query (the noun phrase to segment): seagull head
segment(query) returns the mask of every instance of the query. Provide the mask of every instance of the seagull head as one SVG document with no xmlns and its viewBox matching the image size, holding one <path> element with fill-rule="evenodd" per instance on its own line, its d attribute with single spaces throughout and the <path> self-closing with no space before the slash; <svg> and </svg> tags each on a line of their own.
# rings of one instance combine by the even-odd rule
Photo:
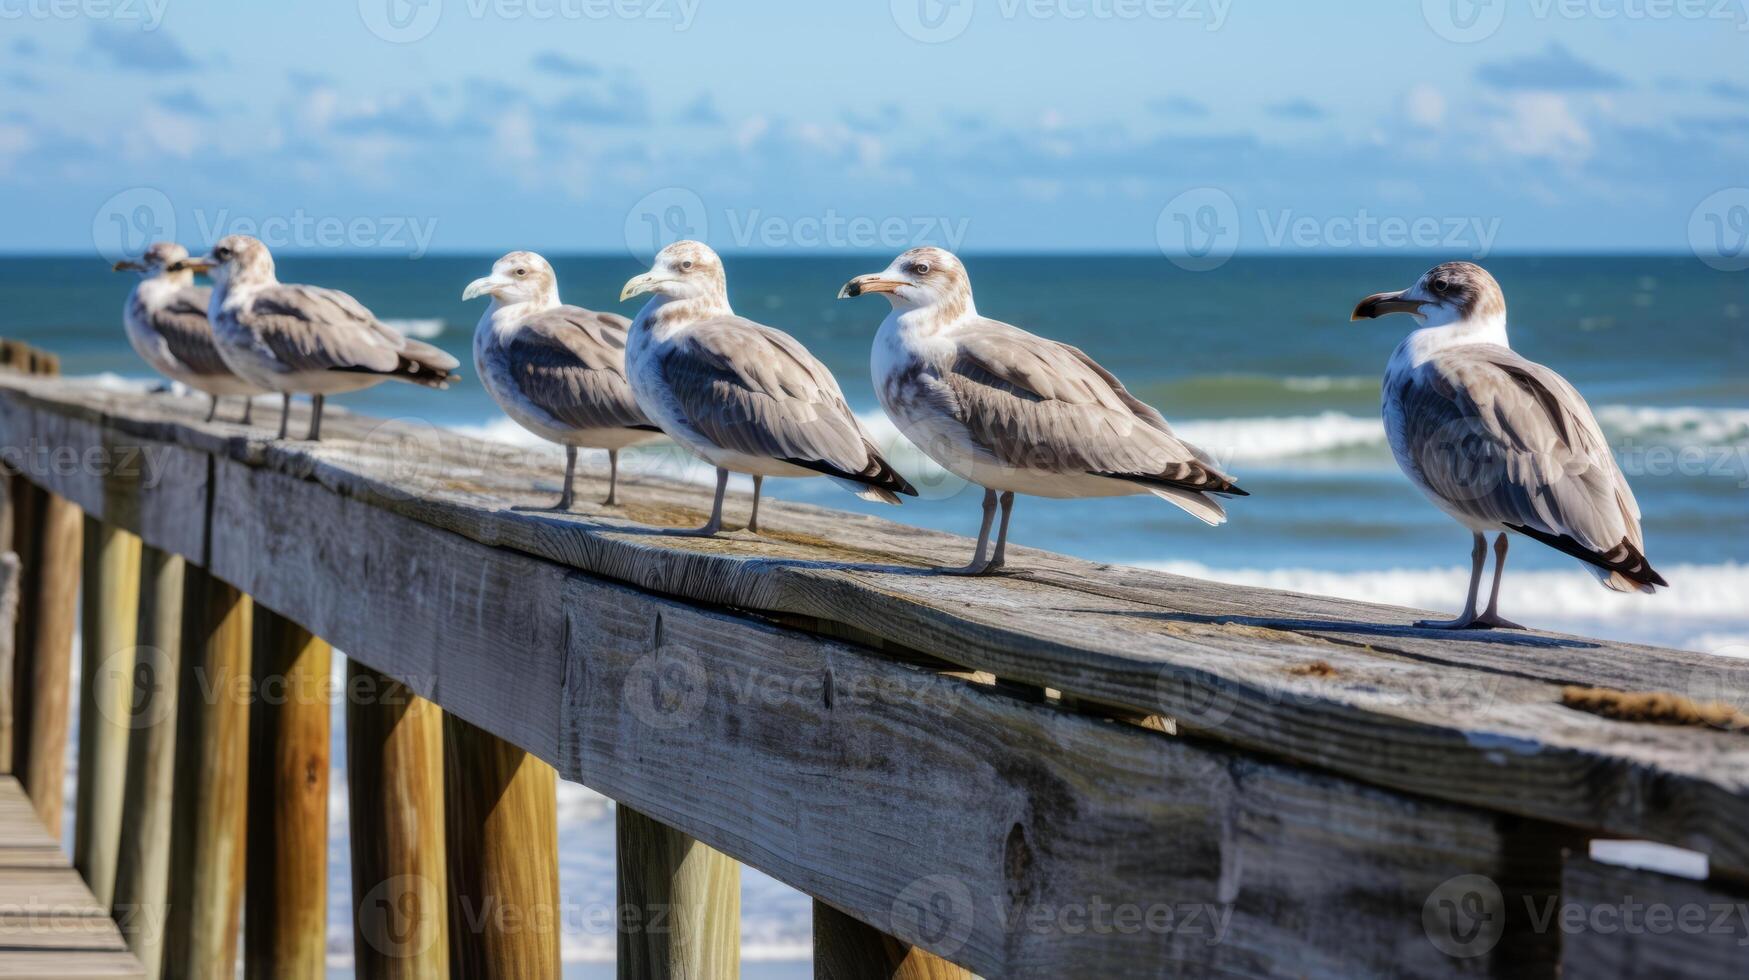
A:
<svg viewBox="0 0 1749 980">
<path fill-rule="evenodd" d="M 464 301 L 488 294 L 503 305 L 534 303 L 550 306 L 558 306 L 558 292 L 554 270 L 541 255 L 528 251 L 515 251 L 507 254 L 494 263 L 491 275 L 472 281 L 461 294 Z"/>
<path fill-rule="evenodd" d="M 1441 264 L 1427 271 L 1407 290 L 1374 294 L 1361 301 L 1354 309 L 1350 320 L 1371 319 L 1396 313 L 1407 313 L 1416 317 L 1424 326 L 1435 327 L 1454 324 L 1490 322 L 1505 319 L 1505 300 L 1499 284 L 1485 269 L 1473 263 L 1460 261 Z"/>
<path fill-rule="evenodd" d="M 708 245 L 694 241 L 680 241 L 666 247 L 657 255 L 649 272 L 632 278 L 625 285 L 620 296 L 622 302 L 635 296 L 650 294 L 672 300 L 707 299 L 722 299 L 726 304 L 726 277 L 721 259 Z"/>
<path fill-rule="evenodd" d="M 185 269 L 170 270 L 170 266 L 187 258 L 189 252 L 182 246 L 173 242 L 156 242 L 149 246 L 138 260 L 125 260 L 114 263 L 113 270 L 118 272 L 125 271 L 134 271 L 143 279 L 162 275 L 174 280 L 192 282 L 193 272 Z"/>
<path fill-rule="evenodd" d="M 847 282 L 838 295 L 841 300 L 874 293 L 884 294 L 896 310 L 935 309 L 951 320 L 973 311 L 969 278 L 961 261 L 952 253 L 937 247 L 926 246 L 912 249 L 900 255 L 883 272 L 859 276 Z"/>
<path fill-rule="evenodd" d="M 180 260 L 169 267 L 171 271 L 189 270 L 208 274 L 217 285 L 224 286 L 239 282 L 274 281 L 274 264 L 267 247 L 257 239 L 244 235 L 230 235 L 218 241 L 207 256 Z"/>
</svg>

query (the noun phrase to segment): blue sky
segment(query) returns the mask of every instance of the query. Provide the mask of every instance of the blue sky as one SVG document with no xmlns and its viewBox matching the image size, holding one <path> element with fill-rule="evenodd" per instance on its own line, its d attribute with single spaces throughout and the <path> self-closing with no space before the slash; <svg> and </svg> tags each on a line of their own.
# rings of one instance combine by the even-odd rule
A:
<svg viewBox="0 0 1749 980">
<path fill-rule="evenodd" d="M 646 239 L 690 232 L 728 251 L 846 248 L 878 252 L 927 241 L 975 252 L 1078 250 L 1150 251 L 1205 231 L 1237 251 L 1403 249 L 1460 255 L 1533 250 L 1687 250 L 1696 228 L 1735 229 L 1749 180 L 1749 0 L 1378 0 L 1329 4 L 1227 0 L 336 0 L 277 5 L 166 0 L 0 0 L 0 251 L 116 251 L 151 228 L 200 246 L 216 233 L 257 229 L 282 249 L 647 251 Z"/>
</svg>

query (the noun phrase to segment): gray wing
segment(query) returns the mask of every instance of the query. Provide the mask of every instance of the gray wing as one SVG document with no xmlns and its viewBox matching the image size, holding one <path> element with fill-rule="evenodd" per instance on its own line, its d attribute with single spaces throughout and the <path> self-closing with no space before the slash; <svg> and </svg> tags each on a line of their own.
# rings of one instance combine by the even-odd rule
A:
<svg viewBox="0 0 1749 980">
<path fill-rule="evenodd" d="M 1178 437 L 1160 413 L 1133 396 L 1116 378 L 1077 348 L 1034 335 L 1007 324 L 985 318 L 959 331 L 960 354 L 943 377 L 955 400 L 955 413 L 977 443 L 1004 465 L 1060 473 L 1093 474 L 1188 490 L 1244 495 L 1205 453 Z"/>
<path fill-rule="evenodd" d="M 565 423 L 580 429 L 647 427 L 651 425 L 637 404 L 625 374 L 625 340 L 630 321 L 613 314 L 594 312 L 572 306 L 564 306 L 536 315 L 522 324 L 505 346 L 514 382 L 525 397 Z"/>
<path fill-rule="evenodd" d="M 738 453 L 781 460 L 844 479 L 900 493 L 915 493 L 911 486 L 889 468 L 859 424 L 831 373 L 795 339 L 776 329 L 740 317 L 728 316 L 701 321 L 687 328 L 685 339 L 665 353 L 659 369 L 689 423 L 715 444 Z"/>
<path fill-rule="evenodd" d="M 1422 484 L 1460 514 L 1509 527 L 1640 584 L 1663 584 L 1644 559 L 1640 509 L 1593 413 L 1581 395 L 1559 374 L 1500 345 L 1468 345 L 1441 352 L 1417 369 L 1393 379 L 1394 390 L 1386 394 L 1396 407 L 1386 418 L 1403 448 L 1403 464 Z"/>
<path fill-rule="evenodd" d="M 224 376 L 232 373 L 217 351 L 207 313 L 211 290 L 206 287 L 191 287 L 178 290 L 167 304 L 147 315 L 148 322 L 174 359 L 196 374 L 207 376 Z"/>
<path fill-rule="evenodd" d="M 294 372 L 333 370 L 347 370 L 396 375 L 409 373 L 409 367 L 424 367 L 440 375 L 458 366 L 460 362 L 434 346 L 409 339 L 381 322 L 353 297 L 340 291 L 307 285 L 280 284 L 257 291 L 247 306 L 237 312 L 237 320 L 255 334 L 281 364 Z"/>
</svg>

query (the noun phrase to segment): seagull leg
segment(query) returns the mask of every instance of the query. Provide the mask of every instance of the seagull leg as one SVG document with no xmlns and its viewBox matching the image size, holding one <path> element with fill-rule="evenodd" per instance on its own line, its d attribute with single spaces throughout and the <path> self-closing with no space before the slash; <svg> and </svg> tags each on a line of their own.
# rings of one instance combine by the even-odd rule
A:
<svg viewBox="0 0 1749 980">
<path fill-rule="evenodd" d="M 1523 626 L 1505 619 L 1498 614 L 1497 606 L 1500 594 L 1501 583 L 1509 545 L 1507 533 L 1503 532 L 1498 535 L 1495 544 L 1495 570 L 1489 602 L 1484 612 L 1472 625 L 1479 628 L 1518 629 L 1526 629 Z"/>
<path fill-rule="evenodd" d="M 573 483 L 577 453 L 577 448 L 573 446 L 566 446 L 566 471 L 560 500 L 554 509 L 558 511 L 569 511 L 574 501 Z"/>
<path fill-rule="evenodd" d="M 758 513 L 761 494 L 763 476 L 758 474 L 752 476 L 754 486 L 752 506 L 749 522 L 747 526 L 748 531 L 755 534 L 759 534 L 758 519 Z"/>
<path fill-rule="evenodd" d="M 288 436 L 288 431 L 291 406 L 291 397 L 290 393 L 283 393 L 282 398 L 282 413 L 279 430 L 276 439 L 285 440 Z"/>
<path fill-rule="evenodd" d="M 985 557 L 985 552 L 998 503 L 998 496 L 996 491 L 986 488 L 982 506 L 983 514 L 982 524 L 974 558 L 970 564 L 964 567 L 939 570 L 941 574 L 970 576 L 982 574 L 989 569 L 990 563 Z"/>
<path fill-rule="evenodd" d="M 313 414 L 307 436 L 307 441 L 320 442 L 320 429 L 325 399 L 323 394 L 314 394 L 311 400 Z"/>
<path fill-rule="evenodd" d="M 713 537 L 722 529 L 722 513 L 729 473 L 727 469 L 718 466 L 715 496 L 711 515 L 706 524 L 699 528 L 687 531 L 669 532 L 677 536 Z"/>
<path fill-rule="evenodd" d="M 218 396 L 214 395 L 209 395 L 210 402 L 209 411 L 205 417 L 205 421 L 210 423 L 214 420 L 217 414 L 219 402 Z"/>
<path fill-rule="evenodd" d="M 245 408 L 241 418 L 241 424 L 247 426 L 252 423 L 253 400 L 253 396 L 249 395 L 243 395 Z"/>
<path fill-rule="evenodd" d="M 615 449 L 608 450 L 610 465 L 610 488 L 607 496 L 603 503 L 607 506 L 617 506 L 617 484 L 619 457 L 619 450 Z"/>
<path fill-rule="evenodd" d="M 1005 491 L 1000 495 L 999 500 L 1001 515 L 994 553 L 989 568 L 985 571 L 993 571 L 1005 566 L 1005 546 L 1011 515 L 1015 500 L 1014 491 Z"/>
<path fill-rule="evenodd" d="M 1456 619 L 1448 621 L 1420 621 L 1415 624 L 1418 628 L 1451 630 L 1468 629 L 1476 622 L 1476 613 L 1480 582 L 1485 565 L 1487 553 L 1486 539 L 1481 533 L 1475 533 L 1472 553 L 1472 573 L 1470 581 L 1467 601 L 1463 613 Z"/>
</svg>

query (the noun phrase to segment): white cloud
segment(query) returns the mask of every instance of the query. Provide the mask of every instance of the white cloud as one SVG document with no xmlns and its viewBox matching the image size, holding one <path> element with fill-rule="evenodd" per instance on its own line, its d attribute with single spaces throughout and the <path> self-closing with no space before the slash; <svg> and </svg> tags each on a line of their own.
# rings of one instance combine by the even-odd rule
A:
<svg viewBox="0 0 1749 980">
<path fill-rule="evenodd" d="M 1429 84 L 1420 83 L 1413 86 L 1406 94 L 1404 102 L 1404 112 L 1411 122 L 1424 128 L 1436 128 L 1443 122 L 1446 112 L 1446 99 L 1438 89 Z"/>
<path fill-rule="evenodd" d="M 1568 97 L 1555 93 L 1537 92 L 1514 95 L 1505 102 L 1505 113 L 1492 121 L 1489 128 L 1494 144 L 1504 153 L 1516 156 L 1550 159 L 1570 163 L 1582 162 L 1591 155 L 1595 142 L 1591 132 L 1575 111 Z"/>
</svg>

